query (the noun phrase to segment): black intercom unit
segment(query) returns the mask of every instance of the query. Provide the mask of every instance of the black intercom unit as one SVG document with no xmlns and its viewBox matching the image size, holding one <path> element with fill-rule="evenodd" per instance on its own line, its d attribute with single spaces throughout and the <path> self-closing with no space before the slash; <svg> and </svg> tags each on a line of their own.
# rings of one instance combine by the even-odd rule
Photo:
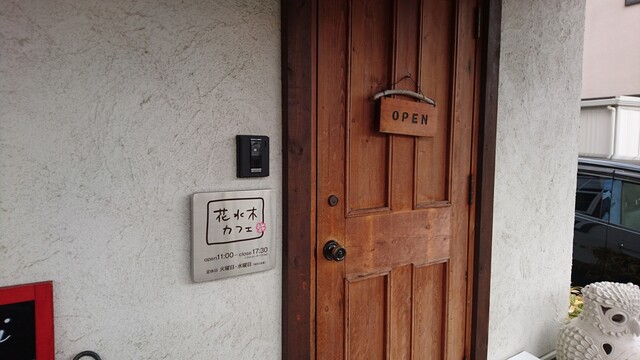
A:
<svg viewBox="0 0 640 360">
<path fill-rule="evenodd" d="M 247 135 L 236 135 L 237 155 L 237 177 L 241 178 L 248 177 L 265 177 L 269 175 L 269 139 L 267 136 Z"/>
</svg>

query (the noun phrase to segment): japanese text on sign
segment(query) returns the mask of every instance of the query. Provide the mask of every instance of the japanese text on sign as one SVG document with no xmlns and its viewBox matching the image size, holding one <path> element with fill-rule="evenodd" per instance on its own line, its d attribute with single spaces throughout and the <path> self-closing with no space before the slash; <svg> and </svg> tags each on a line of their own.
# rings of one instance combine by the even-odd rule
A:
<svg viewBox="0 0 640 360">
<path fill-rule="evenodd" d="M 267 225 L 264 220 L 265 212 L 265 203 L 263 198 L 258 197 L 254 198 L 243 198 L 214 200 L 208 202 L 207 234 L 206 243 L 209 245 L 230 243 L 257 239 L 262 237 L 266 229 Z"/>
</svg>

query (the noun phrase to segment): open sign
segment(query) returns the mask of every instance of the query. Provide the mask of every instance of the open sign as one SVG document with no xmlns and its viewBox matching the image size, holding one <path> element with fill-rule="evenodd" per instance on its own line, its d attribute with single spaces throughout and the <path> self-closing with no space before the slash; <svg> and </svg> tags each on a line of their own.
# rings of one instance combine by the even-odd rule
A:
<svg viewBox="0 0 640 360">
<path fill-rule="evenodd" d="M 437 129 L 437 111 L 436 107 L 430 104 L 419 102 L 402 100 L 394 98 L 380 98 L 380 132 L 425 137 L 431 137 L 435 136 Z"/>
</svg>

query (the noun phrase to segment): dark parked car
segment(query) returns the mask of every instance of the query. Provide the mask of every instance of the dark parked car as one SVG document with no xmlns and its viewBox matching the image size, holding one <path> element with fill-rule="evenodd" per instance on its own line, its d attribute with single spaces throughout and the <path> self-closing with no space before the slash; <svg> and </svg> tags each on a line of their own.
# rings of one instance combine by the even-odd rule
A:
<svg viewBox="0 0 640 360">
<path fill-rule="evenodd" d="M 599 159 L 580 158 L 578 167 L 574 235 L 572 285 L 584 285 L 598 281 L 630 282 L 640 285 L 640 162 L 628 162 Z"/>
</svg>

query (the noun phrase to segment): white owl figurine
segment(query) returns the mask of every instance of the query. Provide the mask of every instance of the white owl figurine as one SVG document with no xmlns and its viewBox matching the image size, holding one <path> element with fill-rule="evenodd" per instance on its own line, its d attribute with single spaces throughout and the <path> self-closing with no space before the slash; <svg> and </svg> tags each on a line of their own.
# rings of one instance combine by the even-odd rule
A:
<svg viewBox="0 0 640 360">
<path fill-rule="evenodd" d="M 560 331 L 557 349 L 557 360 L 640 360 L 640 289 L 637 285 L 607 282 L 599 282 L 585 286 L 582 291 L 584 299 L 584 309 L 582 313 L 564 326 Z"/>
</svg>

